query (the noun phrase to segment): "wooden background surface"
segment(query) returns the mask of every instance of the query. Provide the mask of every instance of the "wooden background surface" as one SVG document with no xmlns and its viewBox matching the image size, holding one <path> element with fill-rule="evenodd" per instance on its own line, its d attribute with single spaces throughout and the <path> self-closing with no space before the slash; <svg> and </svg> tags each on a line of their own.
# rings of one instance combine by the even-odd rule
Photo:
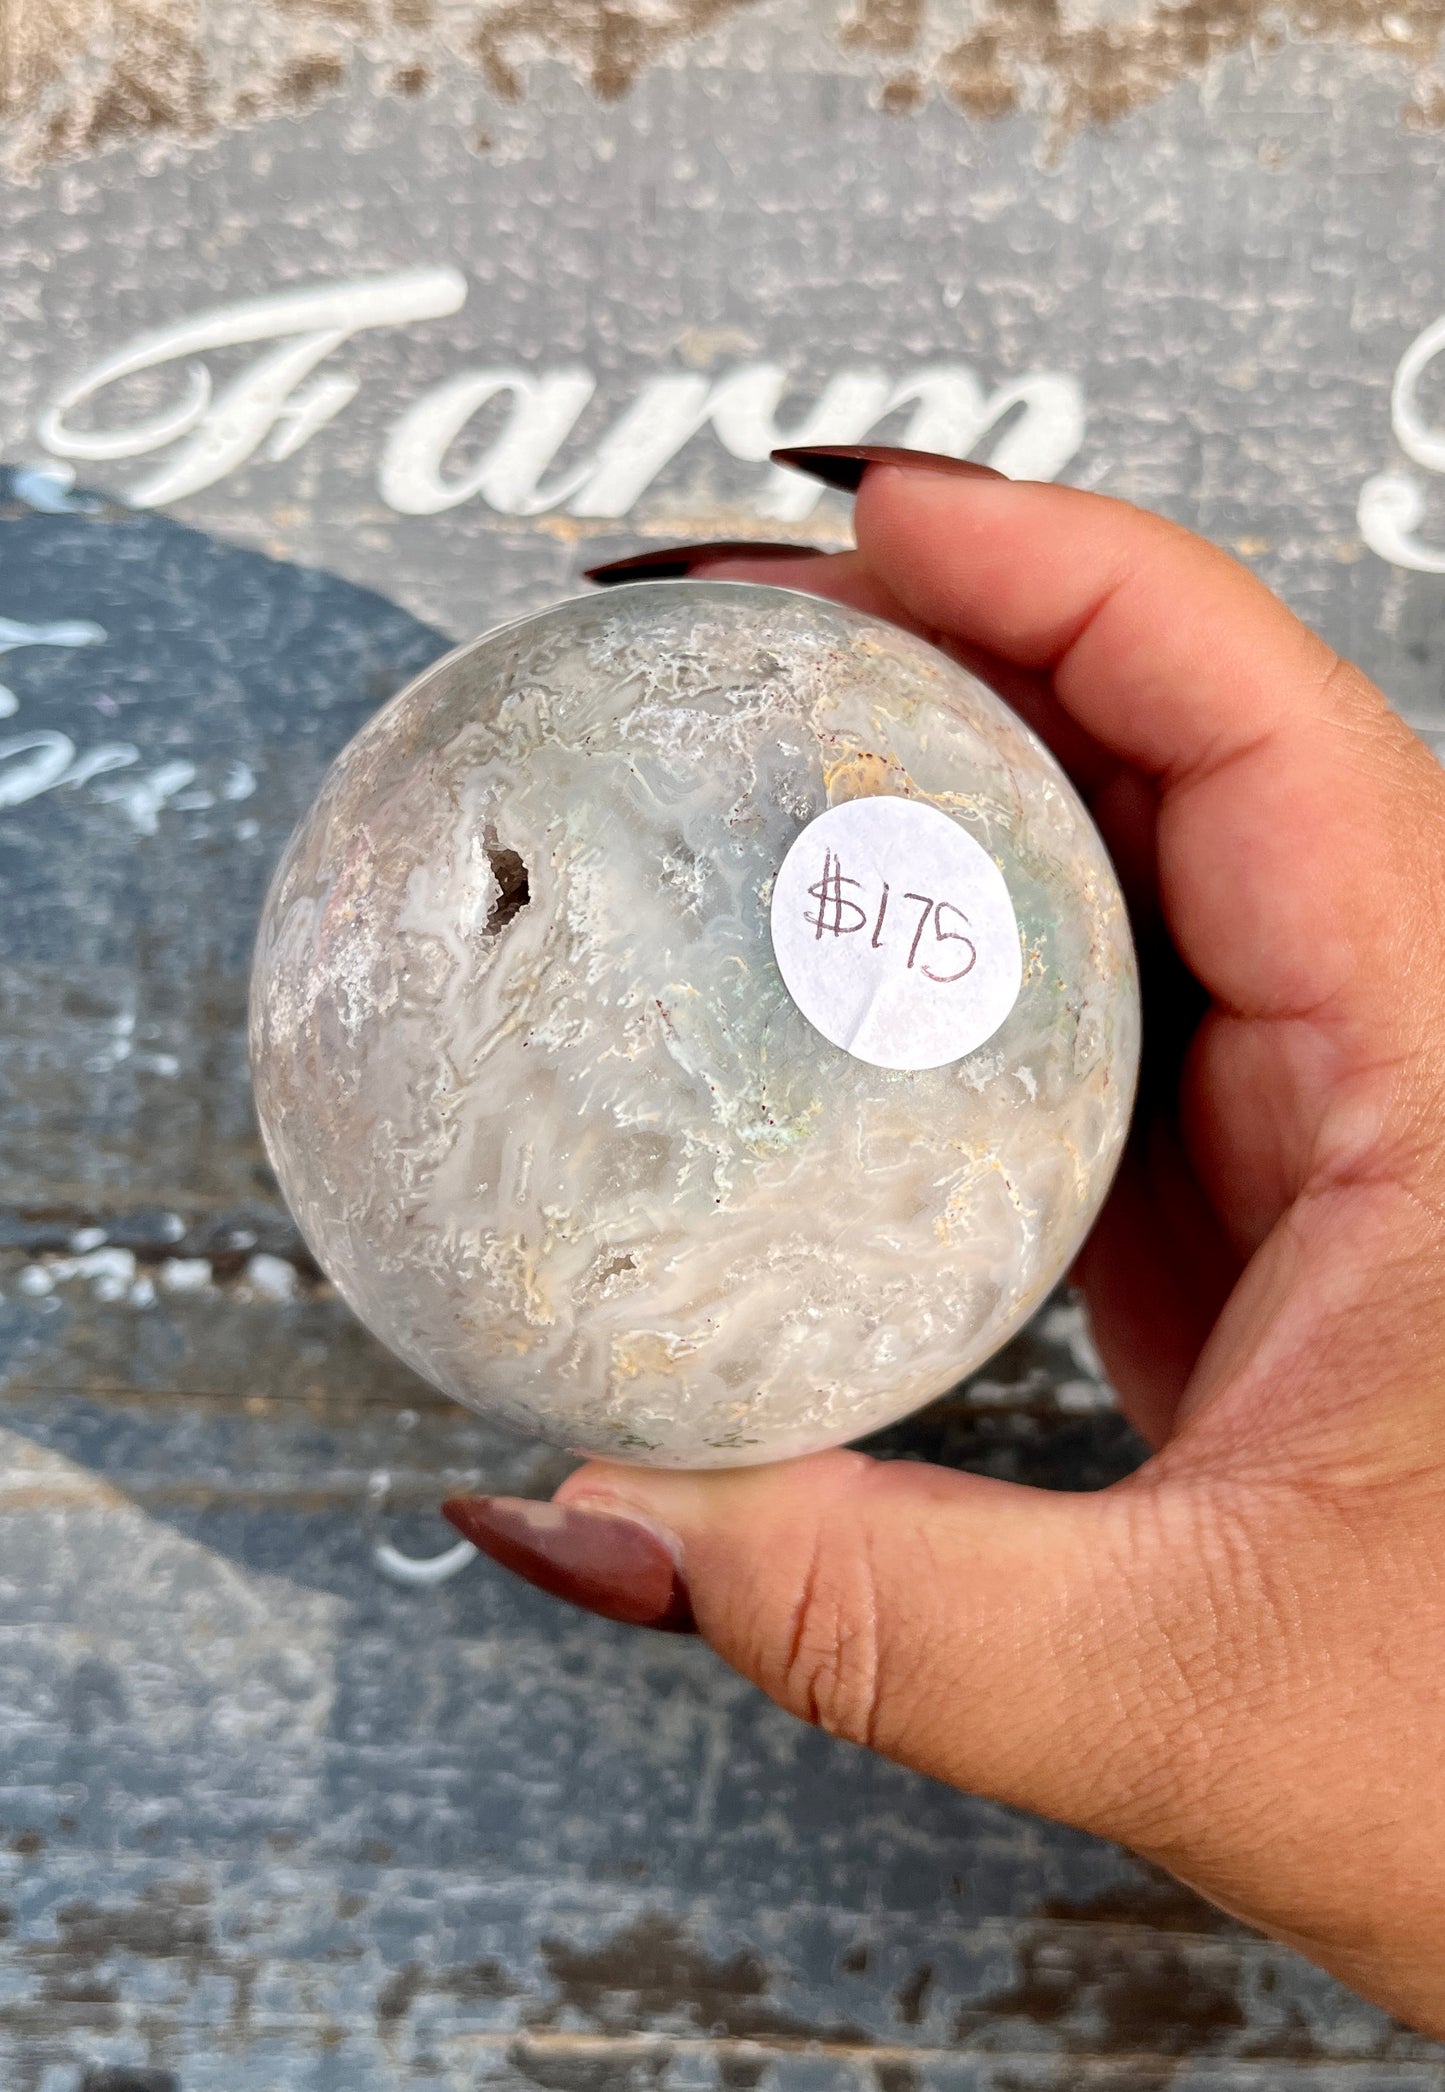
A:
<svg viewBox="0 0 1445 2092">
<path fill-rule="evenodd" d="M 730 0 L 9 1 L 0 11 L 6 186 L 0 201 L 0 645 L 0 1249 L 0 2092 L 468 2092 L 480 2087 L 1007 2092 L 1086 2087 L 1392 2092 L 1445 2085 L 1443 2054 L 1107 1846 L 936 1788 L 792 1725 L 693 1646 L 629 1635 L 561 1609 L 479 1565 L 431 1590 L 388 1581 L 374 1548 L 442 1549 L 437 1500 L 461 1484 L 545 1491 L 565 1465 L 436 1399 L 363 1336 L 307 1263 L 261 1159 L 250 1115 L 241 1026 L 249 940 L 269 866 L 329 757 L 381 698 L 454 639 L 570 590 L 582 563 L 650 540 L 743 531 L 842 540 L 846 506 L 782 491 L 758 459 L 777 436 L 903 432 L 924 406 L 950 446 L 1150 502 L 1227 542 L 1380 679 L 1423 734 L 1442 735 L 1445 403 L 1429 332 L 1445 311 L 1436 0 L 1162 7 L 1023 0 L 730 5 Z M 1097 1379 L 1077 1311 L 1058 1301 L 1021 1343 L 892 1445 L 1063 1488 L 1097 1486 L 1139 1457 Z M 415 411 L 471 371 L 473 418 L 444 458 Z"/>
</svg>

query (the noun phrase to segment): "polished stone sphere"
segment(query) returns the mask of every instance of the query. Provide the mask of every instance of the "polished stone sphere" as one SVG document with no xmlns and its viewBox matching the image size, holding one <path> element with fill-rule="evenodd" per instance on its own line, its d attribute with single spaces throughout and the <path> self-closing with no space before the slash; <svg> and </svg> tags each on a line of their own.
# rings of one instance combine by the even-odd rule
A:
<svg viewBox="0 0 1445 2092">
<path fill-rule="evenodd" d="M 341 752 L 278 867 L 261 922 L 252 987 L 252 1061 L 263 1136 L 285 1194 L 318 1261 L 365 1324 L 422 1376 L 475 1409 L 574 1450 L 651 1465 L 705 1467 L 772 1461 L 859 1437 L 942 1393 L 1009 1339 L 1064 1273 L 1103 1200 L 1126 1134 L 1138 1057 L 1138 989 L 1130 932 L 1113 868 L 1085 810 L 1051 755 L 999 698 L 943 654 L 891 625 L 797 592 L 736 583 L 667 581 L 566 601 L 459 648 L 394 698 Z"/>
</svg>

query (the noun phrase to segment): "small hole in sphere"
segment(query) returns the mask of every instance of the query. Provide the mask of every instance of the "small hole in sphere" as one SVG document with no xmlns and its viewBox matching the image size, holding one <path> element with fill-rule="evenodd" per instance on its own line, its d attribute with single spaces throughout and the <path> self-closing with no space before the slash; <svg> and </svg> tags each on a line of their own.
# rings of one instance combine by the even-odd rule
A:
<svg viewBox="0 0 1445 2092">
<path fill-rule="evenodd" d="M 527 869 L 520 855 L 512 850 L 490 846 L 487 855 L 500 890 L 487 918 L 485 929 L 493 934 L 504 929 L 530 901 L 530 890 Z"/>
</svg>

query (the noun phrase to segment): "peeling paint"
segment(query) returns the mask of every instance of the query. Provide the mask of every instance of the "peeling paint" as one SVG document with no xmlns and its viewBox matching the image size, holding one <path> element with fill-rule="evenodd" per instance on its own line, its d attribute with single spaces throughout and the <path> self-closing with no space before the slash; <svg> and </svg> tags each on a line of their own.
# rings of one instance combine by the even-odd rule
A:
<svg viewBox="0 0 1445 2092">
<path fill-rule="evenodd" d="M 1246 48 L 1265 54 L 1286 39 L 1345 42 L 1398 57 L 1415 77 L 1414 93 L 1402 115 L 1412 128 L 1435 128 L 1445 121 L 1445 92 L 1434 71 L 1445 14 L 1443 0 L 1406 0 L 1398 7 L 1371 0 L 1177 0 L 1106 21 L 1071 21 L 1063 0 L 990 0 L 973 28 L 938 58 L 935 75 L 947 96 L 966 112 L 985 119 L 1023 111 L 1043 116 L 1055 148 L 1088 126 L 1108 125 L 1163 96 L 1184 79 L 1201 76 L 1214 61 Z"/>
<path fill-rule="evenodd" d="M 149 111 L 126 81 L 120 10 L 94 0 L 82 49 L 64 45 L 77 0 L 0 0 L 2 64 L 24 10 L 57 47 L 9 131 L 54 159 L 139 142 L 13 195 L 9 455 L 29 460 L 50 391 L 136 328 L 300 282 L 423 261 L 466 262 L 476 282 L 466 327 L 370 336 L 335 358 L 361 389 L 323 434 L 208 491 L 188 523 L 94 503 L 65 476 L 0 475 L 9 616 L 102 619 L 106 648 L 8 654 L 25 724 L 128 737 L 137 776 L 185 758 L 216 808 L 166 806 L 150 839 L 84 785 L 5 814 L 15 868 L 4 969 L 7 1204 L 0 1208 L 0 1701 L 9 1747 L 0 1799 L 3 2092 L 483 2092 L 483 2088 L 938 2092 L 1226 2085 L 1240 2092 L 1440 2092 L 1441 2052 L 1102 1843 L 944 1790 L 794 1726 L 694 1645 L 662 1647 L 555 1605 L 480 1561 L 440 1586 L 377 1573 L 378 1546 L 415 1565 L 449 1547 L 435 1504 L 456 1489 L 547 1495 L 568 1466 L 432 1396 L 317 1285 L 246 1120 L 240 974 L 261 877 L 332 747 L 454 634 L 573 586 L 583 539 L 757 533 L 746 468 L 706 436 L 626 519 L 504 515 L 477 504 L 403 523 L 375 499 L 372 469 L 390 417 L 464 360 L 589 358 L 601 429 L 658 365 L 785 357 L 801 399 L 839 368 L 965 357 L 992 385 L 1038 364 L 1077 371 L 1089 411 L 1079 479 L 1164 509 L 1233 545 L 1435 726 L 1445 634 L 1438 574 L 1405 568 L 1445 542 L 1438 363 L 1391 423 L 1391 375 L 1444 311 L 1437 154 L 1388 118 L 1427 59 L 1433 14 L 1167 13 L 1151 0 L 758 0 L 696 36 L 670 0 L 619 0 L 678 30 L 645 97 L 601 107 L 546 70 L 559 62 L 596 94 L 589 11 L 557 29 L 501 5 L 207 0 L 193 12 L 210 84 L 188 105 L 183 65 Z M 1059 1300 L 1023 1344 L 877 1449 L 1054 1489 L 1103 1486 L 1143 1452 L 1102 1389 L 1083 1317 Z M 1104 121 L 1111 70 L 1134 108 L 1181 80 L 1207 82 L 1044 171 L 1040 139 Z M 1353 535 L 1358 489 L 1386 469 L 1423 504 L 1390 540 Z M 119 423 L 179 395 L 180 369 L 89 408 L 75 426 Z M 471 37 L 488 18 L 526 104 L 495 111 Z M 1013 124 L 957 114 L 949 62 L 1027 113 Z M 279 123 L 187 164 L 187 141 L 306 106 L 315 122 Z M 497 143 L 483 161 L 440 128 L 466 95 Z M 812 521 L 768 528 L 845 536 L 846 505 L 827 496 Z M 326 400 L 309 394 L 270 435 L 291 444 Z M 199 1269 L 191 1291 L 161 1286 L 167 1259 Z M 628 66 L 627 22 L 609 30 L 608 64 Z M 277 540 L 307 573 L 244 550 Z M 1316 42 L 1263 60 L 1275 35 Z"/>
<path fill-rule="evenodd" d="M 667 53 L 716 31 L 760 0 L 262 0 L 239 38 L 211 35 L 202 0 L 11 0 L 0 35 L 0 119 L 9 165 L 17 173 L 157 135 L 195 143 L 234 127 L 301 112 L 360 77 L 376 92 L 414 99 L 449 68 L 475 68 L 500 102 L 522 100 L 531 69 L 542 60 L 565 63 L 604 103 L 623 96 Z M 1413 83 L 1401 120 L 1415 131 L 1445 127 L 1445 81 L 1436 68 L 1445 0 L 1154 0 L 1104 14 L 1060 0 L 974 0 L 957 35 L 957 13 L 939 0 L 852 0 L 835 19 L 833 40 L 844 58 L 871 69 L 879 106 L 900 117 L 915 111 L 935 88 L 962 112 L 982 121 L 1022 112 L 1041 119 L 1054 152 L 1085 127 L 1110 125 L 1239 50 L 1267 53 L 1285 39 L 1350 43 L 1397 58 Z"/>
<path fill-rule="evenodd" d="M 45 1258 L 25 1265 L 14 1282 L 21 1293 L 38 1299 L 77 1279 L 89 1281 L 94 1298 L 104 1303 L 125 1300 L 139 1308 L 153 1305 L 157 1290 L 169 1295 L 207 1294 L 223 1289 L 229 1298 L 273 1307 L 303 1297 L 312 1299 L 331 1298 L 331 1287 L 289 1261 L 267 1254 L 251 1256 L 240 1271 L 218 1269 L 209 1258 L 166 1258 L 154 1265 L 152 1276 L 137 1280 L 137 1257 L 127 1249 L 101 1249 L 79 1256 Z"/>
</svg>

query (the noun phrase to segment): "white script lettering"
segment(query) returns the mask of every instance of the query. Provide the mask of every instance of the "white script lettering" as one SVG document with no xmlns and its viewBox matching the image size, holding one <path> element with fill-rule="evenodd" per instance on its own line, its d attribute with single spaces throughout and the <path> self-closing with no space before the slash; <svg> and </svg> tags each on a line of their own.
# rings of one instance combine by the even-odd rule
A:
<svg viewBox="0 0 1445 2092">
<path fill-rule="evenodd" d="M 64 647 L 98 645 L 106 638 L 104 629 L 91 621 L 73 620 L 36 624 L 0 617 L 0 655 L 31 646 Z M 0 683 L 0 718 L 11 717 L 19 707 L 15 691 Z"/>
<path fill-rule="evenodd" d="M 95 461 L 139 457 L 189 437 L 172 460 L 128 494 L 133 507 L 157 507 L 199 491 L 237 470 L 275 429 L 271 457 L 285 459 L 348 403 L 358 388 L 358 380 L 332 375 L 300 394 L 296 388 L 326 356 L 360 330 L 448 315 L 465 303 L 467 283 L 458 270 L 444 266 L 283 293 L 209 311 L 146 334 L 96 365 L 62 393 L 40 420 L 37 434 L 53 455 Z M 276 338 L 284 338 L 215 397 L 209 371 L 202 363 L 190 363 L 182 399 L 151 418 L 119 429 L 74 430 L 65 418 L 103 389 L 126 377 L 204 351 Z"/>
<path fill-rule="evenodd" d="M 1426 513 L 1425 493 L 1418 479 L 1406 472 L 1388 472 L 1370 477 L 1360 491 L 1357 514 L 1360 531 L 1369 548 L 1393 564 L 1421 572 L 1445 574 L 1445 546 L 1431 546 L 1416 535 Z M 1425 329 L 1407 349 L 1396 370 L 1391 399 L 1392 431 L 1401 450 L 1416 464 L 1433 473 L 1445 473 L 1445 430 L 1431 424 L 1421 410 L 1418 394 L 1423 374 L 1445 346 L 1444 316 Z"/>
<path fill-rule="evenodd" d="M 531 516 L 563 507 L 579 518 L 624 517 L 683 448 L 707 430 L 734 459 L 766 467 L 770 450 L 787 443 L 858 442 L 894 416 L 905 416 L 899 441 L 963 457 L 987 442 L 989 462 L 1013 476 L 1052 480 L 1070 462 L 1084 438 L 1084 406 L 1078 382 L 1066 373 L 1034 370 L 992 391 L 964 364 L 931 364 L 900 380 L 869 366 L 839 371 L 782 427 L 778 421 L 791 380 L 782 363 L 757 362 L 715 375 L 666 371 L 647 378 L 586 455 L 570 463 L 555 464 L 598 389 L 594 374 L 575 365 L 534 372 L 508 366 L 467 371 L 436 384 L 403 410 L 383 441 L 378 471 L 382 499 L 399 514 L 431 515 L 479 498 L 504 515 Z M 327 356 L 360 331 L 451 315 L 466 302 L 466 281 L 454 267 L 436 267 L 286 291 L 201 313 L 149 332 L 100 361 L 64 390 L 40 418 L 37 433 L 54 456 L 100 462 L 171 452 L 126 498 L 137 508 L 164 506 L 218 483 L 259 453 L 274 463 L 291 457 L 354 400 L 361 381 L 345 372 L 315 373 Z M 183 358 L 189 359 L 181 395 L 161 411 L 118 427 L 76 427 L 74 416 L 108 386 Z M 756 505 L 762 516 L 798 522 L 808 515 L 822 490 L 800 477 L 769 466 Z M 472 461 L 448 471 L 447 458 L 476 415 L 504 405 L 501 425 Z M 204 354 L 264 342 L 271 344 L 217 392 Z"/>
</svg>

